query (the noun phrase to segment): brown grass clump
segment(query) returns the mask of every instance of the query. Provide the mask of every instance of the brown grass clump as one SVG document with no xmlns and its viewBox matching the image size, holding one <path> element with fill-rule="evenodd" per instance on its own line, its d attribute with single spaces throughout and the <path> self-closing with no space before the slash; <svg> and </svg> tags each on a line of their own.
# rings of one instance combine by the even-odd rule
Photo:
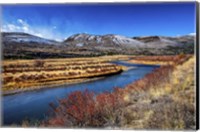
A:
<svg viewBox="0 0 200 132">
<path fill-rule="evenodd" d="M 40 61 L 38 58 L 36 61 L 35 59 L 34 66 L 37 67 L 43 67 L 45 63 L 45 61 L 44 61 L 40 59 Z"/>
</svg>

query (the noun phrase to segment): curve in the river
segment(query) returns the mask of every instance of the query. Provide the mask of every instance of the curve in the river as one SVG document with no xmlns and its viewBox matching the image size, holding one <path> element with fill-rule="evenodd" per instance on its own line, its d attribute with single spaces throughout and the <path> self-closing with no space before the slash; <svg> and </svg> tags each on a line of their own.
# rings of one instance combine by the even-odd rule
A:
<svg viewBox="0 0 200 132">
<path fill-rule="evenodd" d="M 17 124 L 21 122 L 23 120 L 27 118 L 36 119 L 41 119 L 45 118 L 44 112 L 46 114 L 49 108 L 49 104 L 50 102 L 54 102 L 55 103 L 58 98 L 62 98 L 66 96 L 70 93 L 77 90 L 82 91 L 86 89 L 90 91 L 92 91 L 97 94 L 104 92 L 112 92 L 112 91 L 114 87 L 118 87 L 122 88 L 131 83 L 143 77 L 159 66 L 152 65 L 148 65 L 132 64 L 121 61 L 114 61 L 116 62 L 111 62 L 120 65 L 124 65 L 128 67 L 135 67 L 137 68 L 130 69 L 119 74 L 111 76 L 101 79 L 94 81 L 76 84 L 65 86 L 55 87 L 57 88 L 44 89 L 40 90 L 21 93 L 13 95 L 5 96 L 3 98 L 3 124 L 5 125 L 9 125 L 13 123 Z"/>
</svg>

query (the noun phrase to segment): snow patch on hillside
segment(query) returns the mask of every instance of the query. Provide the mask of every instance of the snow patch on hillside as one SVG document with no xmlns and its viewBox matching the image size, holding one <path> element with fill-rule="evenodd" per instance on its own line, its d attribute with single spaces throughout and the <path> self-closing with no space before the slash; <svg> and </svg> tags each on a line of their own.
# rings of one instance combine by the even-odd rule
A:
<svg viewBox="0 0 200 132">
<path fill-rule="evenodd" d="M 140 42 L 131 38 L 130 38 L 123 36 L 118 35 L 114 35 L 113 38 L 113 42 L 117 43 L 118 44 L 135 44 L 139 45 L 144 44 Z"/>
<path fill-rule="evenodd" d="M 6 34 L 3 38 L 3 41 L 15 43 L 32 43 L 47 44 L 54 44 L 58 43 L 58 42 L 51 40 L 46 39 L 34 36 L 28 34 L 24 34 L 18 33 L 20 34 L 15 33 L 11 34 L 13 33 L 8 33 L 10 34 Z"/>
</svg>

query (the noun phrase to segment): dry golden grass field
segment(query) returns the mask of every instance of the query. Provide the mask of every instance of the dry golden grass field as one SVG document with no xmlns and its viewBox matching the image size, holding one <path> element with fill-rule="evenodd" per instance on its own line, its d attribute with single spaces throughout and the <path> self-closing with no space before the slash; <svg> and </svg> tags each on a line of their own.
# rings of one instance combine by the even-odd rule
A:
<svg viewBox="0 0 200 132">
<path fill-rule="evenodd" d="M 124 60 L 128 59 L 128 56 L 123 56 L 117 55 L 119 56 L 110 56 L 83 58 L 79 58 L 57 59 L 46 59 L 24 60 L 4 60 L 2 66 L 3 73 L 1 74 L 2 78 L 3 85 L 2 89 L 4 94 L 16 93 L 17 92 L 30 90 L 34 89 L 38 89 L 43 87 L 47 87 L 60 85 L 73 83 L 80 82 L 93 79 L 96 77 L 104 76 L 121 72 L 124 68 L 124 67 L 109 63 L 109 61 L 120 60 Z"/>
<path fill-rule="evenodd" d="M 128 62 L 132 63 L 141 64 L 159 65 L 174 65 L 182 60 L 181 59 L 184 59 L 181 61 L 184 61 L 185 57 L 187 57 L 185 58 L 189 57 L 193 56 L 189 54 L 185 55 L 184 54 L 180 55 L 171 55 L 155 56 L 137 56 L 131 57 L 131 58 Z"/>
</svg>

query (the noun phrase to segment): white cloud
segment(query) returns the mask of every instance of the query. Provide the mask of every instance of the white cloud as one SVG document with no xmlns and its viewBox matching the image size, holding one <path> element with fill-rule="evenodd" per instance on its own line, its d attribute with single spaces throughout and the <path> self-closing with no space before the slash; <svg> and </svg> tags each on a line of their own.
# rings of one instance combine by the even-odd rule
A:
<svg viewBox="0 0 200 132">
<path fill-rule="evenodd" d="M 21 19 L 17 19 L 17 22 L 23 25 L 24 23 L 25 22 Z"/>
<path fill-rule="evenodd" d="M 195 33 L 189 33 L 189 35 L 194 36 L 197 34 Z"/>
<path fill-rule="evenodd" d="M 2 31 L 13 32 L 30 32 L 29 26 L 26 22 L 21 19 L 18 19 L 17 22 L 19 24 L 14 24 L 10 23 L 3 25 L 2 30 Z"/>
<path fill-rule="evenodd" d="M 18 19 L 17 21 L 20 25 L 21 28 L 23 32 L 29 32 L 30 28 L 29 30 L 29 24 L 28 24 L 23 20 L 22 19 Z"/>
<path fill-rule="evenodd" d="M 52 29 L 47 27 L 34 27 L 30 25 L 25 21 L 21 19 L 17 19 L 16 23 L 15 24 L 11 23 L 4 24 L 1 28 L 1 31 L 6 32 L 23 32 L 27 33 L 40 37 L 51 39 L 60 40 L 58 41 L 62 40 L 60 36 L 53 31 L 53 29 L 54 29 L 58 28 L 55 26 L 54 25 Z"/>
<path fill-rule="evenodd" d="M 177 33 L 176 37 L 180 37 L 182 35 L 178 34 Z"/>
<path fill-rule="evenodd" d="M 21 30 L 19 29 L 21 28 L 12 24 L 8 24 L 6 28 L 11 31 Z"/>
<path fill-rule="evenodd" d="M 197 34 L 195 33 L 191 33 L 187 34 L 183 34 L 186 35 L 195 36 Z M 180 37 L 184 35 L 177 34 L 176 37 Z"/>
</svg>

